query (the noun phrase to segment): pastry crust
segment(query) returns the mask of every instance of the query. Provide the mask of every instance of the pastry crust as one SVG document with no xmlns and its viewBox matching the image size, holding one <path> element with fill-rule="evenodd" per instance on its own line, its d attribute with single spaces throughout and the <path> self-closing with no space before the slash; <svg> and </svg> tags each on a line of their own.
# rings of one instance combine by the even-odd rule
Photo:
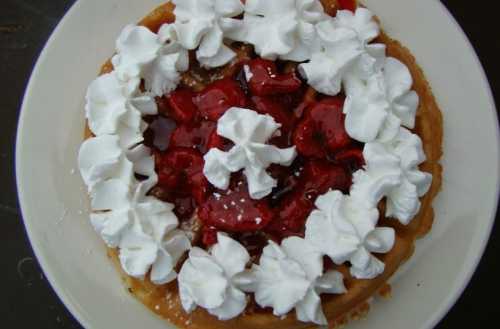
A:
<svg viewBox="0 0 500 329">
<path fill-rule="evenodd" d="M 347 293 L 340 295 L 322 295 L 323 310 L 331 328 L 344 324 L 351 318 L 360 317 L 369 310 L 368 300 L 376 294 L 387 295 L 390 290 L 387 281 L 405 260 L 413 254 L 415 240 L 423 236 L 431 229 L 434 218 L 432 202 L 440 189 L 442 180 L 442 168 L 439 162 L 442 155 L 442 145 L 443 133 L 442 116 L 430 87 L 423 72 L 408 49 L 382 32 L 376 41 L 386 44 L 388 56 L 396 57 L 409 68 L 414 81 L 413 88 L 421 98 L 416 118 L 416 126 L 413 131 L 421 137 L 427 161 L 421 165 L 420 169 L 433 175 L 433 180 L 430 190 L 421 200 L 421 208 L 418 215 L 406 227 L 395 220 L 381 218 L 381 225 L 394 227 L 396 234 L 395 246 L 390 252 L 378 257 L 386 264 L 384 273 L 372 280 L 362 280 L 351 278 L 347 266 L 339 266 L 335 268 L 344 274 Z M 270 310 L 261 310 L 251 306 L 252 302 L 244 313 L 236 318 L 226 321 L 219 321 L 216 317 L 209 315 L 203 308 L 198 308 L 190 314 L 185 313 L 180 302 L 176 281 L 160 286 L 153 285 L 148 279 L 143 281 L 129 277 L 122 271 L 118 258 L 117 250 L 109 249 L 107 254 L 115 264 L 129 292 L 154 312 L 180 328 L 205 329 L 221 329 L 228 328 L 249 329 L 253 328 L 298 329 L 317 327 L 316 325 L 297 321 L 294 311 L 282 318 L 273 315 Z M 168 3 L 157 8 L 139 23 L 156 32 L 162 24 L 173 22 L 175 18 L 173 12 L 174 4 Z M 102 66 L 101 74 L 112 71 L 112 65 L 109 60 Z M 87 126 L 85 130 L 85 138 L 89 138 L 92 134 Z M 385 208 L 381 203 L 380 208 Z"/>
</svg>

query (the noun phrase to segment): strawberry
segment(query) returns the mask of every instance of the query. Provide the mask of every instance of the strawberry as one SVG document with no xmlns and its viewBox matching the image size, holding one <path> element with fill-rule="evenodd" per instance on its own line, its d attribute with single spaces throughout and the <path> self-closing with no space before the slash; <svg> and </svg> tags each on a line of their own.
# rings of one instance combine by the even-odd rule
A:
<svg viewBox="0 0 500 329">
<path fill-rule="evenodd" d="M 184 197 L 192 195 L 198 204 L 202 203 L 205 199 L 208 188 L 208 182 L 203 174 L 203 168 L 204 162 L 200 153 L 196 150 L 189 148 L 178 147 L 176 148 L 171 148 L 165 153 L 156 156 L 156 170 L 158 174 L 158 185 L 165 188 L 177 196 Z"/>
<path fill-rule="evenodd" d="M 188 89 L 178 89 L 170 93 L 167 97 L 168 103 L 170 107 L 168 113 L 171 117 L 179 123 L 191 123 L 197 119 L 198 111 L 196 107 L 193 102 L 193 98 L 195 95 L 195 93 Z"/>
<path fill-rule="evenodd" d="M 217 243 L 217 235 L 218 231 L 216 227 L 210 226 L 204 226 L 202 230 L 202 243 L 206 246 L 208 247 L 213 245 Z"/>
<path fill-rule="evenodd" d="M 170 147 L 186 147 L 196 149 L 201 153 L 204 154 L 209 150 L 209 140 L 212 135 L 216 130 L 216 123 L 209 121 L 201 121 L 190 125 L 186 124 L 182 124 L 177 127 L 173 132 L 171 136 L 170 143 Z"/>
<path fill-rule="evenodd" d="M 223 137 L 217 134 L 217 130 L 215 129 L 210 135 L 208 138 L 207 145 L 207 150 L 209 150 L 212 148 L 217 148 L 223 151 L 227 151 L 232 148 L 233 144 L 230 140 Z"/>
<path fill-rule="evenodd" d="M 252 94 L 258 96 L 263 96 L 279 94 L 285 94 L 292 93 L 299 90 L 302 84 L 301 80 L 299 79 L 294 71 L 283 74 L 278 74 L 277 67 L 273 61 L 258 58 L 250 61 L 248 64 L 251 75 L 248 82 L 249 87 Z"/>
<path fill-rule="evenodd" d="M 198 215 L 205 226 L 212 226 L 218 229 L 231 232 L 247 232 L 260 230 L 268 224 L 273 218 L 273 213 L 268 206 L 266 200 L 255 200 L 250 198 L 246 182 L 240 174 L 232 180 L 228 190 L 224 191 L 217 190 L 216 192 L 208 196 L 207 201 L 200 206 L 198 210 Z"/>
<path fill-rule="evenodd" d="M 344 98 L 336 97 L 330 97 L 324 99 L 307 109 L 303 118 L 296 127 L 293 138 L 298 152 L 305 156 L 320 158 L 325 158 L 329 153 L 333 153 L 349 145 L 352 141 L 346 132 L 344 124 L 345 116 L 342 112 Z"/>
<path fill-rule="evenodd" d="M 254 106 L 256 111 L 262 114 L 267 114 L 273 117 L 276 122 L 282 124 L 278 134 L 277 134 L 268 142 L 279 147 L 285 148 L 291 146 L 291 136 L 293 131 L 295 120 L 292 112 L 287 111 L 287 110 L 283 103 L 269 96 L 254 96 L 250 98 Z"/>
<path fill-rule="evenodd" d="M 267 97 L 258 96 L 254 96 L 250 98 L 252 102 L 255 106 L 256 111 L 262 114 L 268 114 L 273 117 L 276 122 L 282 124 L 281 130 L 286 133 L 290 132 L 293 128 L 294 121 L 293 114 L 285 109 L 284 105 L 273 98 Z"/>
<path fill-rule="evenodd" d="M 302 235 L 304 232 L 305 222 L 310 213 L 314 208 L 314 202 L 318 196 L 325 193 L 330 189 L 338 189 L 344 191 L 348 190 L 351 184 L 351 177 L 342 167 L 325 162 L 321 160 L 311 160 L 306 162 L 300 173 L 299 181 L 296 184 L 291 193 L 286 195 L 281 201 L 276 212 L 276 218 L 264 229 L 269 233 L 279 238 L 283 238 L 293 235 Z"/>
<path fill-rule="evenodd" d="M 217 121 L 225 112 L 227 110 L 232 107 L 246 107 L 246 97 L 243 91 L 236 81 L 227 77 L 226 79 L 219 80 L 211 84 L 201 91 L 194 99 L 194 103 L 198 108 L 201 115 L 206 119 L 212 121 Z"/>
<path fill-rule="evenodd" d="M 356 12 L 355 11 L 357 7 L 356 0 L 338 0 L 339 8 L 339 9 L 344 10 L 348 10 L 354 12 Z"/>
<path fill-rule="evenodd" d="M 303 182 L 302 189 L 304 193 L 311 196 L 311 199 L 315 199 L 319 195 L 326 193 L 329 189 L 335 189 L 347 192 L 352 184 L 350 176 L 342 166 L 335 165 L 321 160 L 309 160 L 304 166 L 301 177 L 301 181 Z"/>
<path fill-rule="evenodd" d="M 354 172 L 360 169 L 366 164 L 364 159 L 362 150 L 359 148 L 350 148 L 352 149 L 347 149 L 337 152 L 334 157 L 334 161 L 343 166 L 347 168 L 352 172 Z"/>
</svg>

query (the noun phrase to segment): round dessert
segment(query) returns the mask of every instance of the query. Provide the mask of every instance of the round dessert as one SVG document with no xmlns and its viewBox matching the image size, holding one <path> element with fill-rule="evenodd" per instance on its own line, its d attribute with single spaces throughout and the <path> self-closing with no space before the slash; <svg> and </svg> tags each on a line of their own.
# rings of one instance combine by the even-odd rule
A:
<svg viewBox="0 0 500 329">
<path fill-rule="evenodd" d="M 426 79 L 409 51 L 382 31 L 376 16 L 353 0 L 175 0 L 160 6 L 138 24 L 126 26 L 116 41 L 116 54 L 102 68 L 101 74 L 89 87 L 86 98 L 87 131 L 79 155 L 79 167 L 91 199 L 91 223 L 109 248 L 109 257 L 115 262 L 130 292 L 155 312 L 180 328 L 305 328 L 317 325 L 338 326 L 368 311 L 371 297 L 390 294 L 388 279 L 413 252 L 415 240 L 430 231 L 433 220 L 432 202 L 441 186 L 442 117 Z"/>
</svg>

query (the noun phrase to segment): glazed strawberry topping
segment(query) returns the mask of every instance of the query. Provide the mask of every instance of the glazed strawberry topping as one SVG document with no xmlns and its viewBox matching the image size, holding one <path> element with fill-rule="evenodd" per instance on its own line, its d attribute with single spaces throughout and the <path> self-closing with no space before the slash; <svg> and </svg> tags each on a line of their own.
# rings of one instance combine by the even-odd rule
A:
<svg viewBox="0 0 500 329">
<path fill-rule="evenodd" d="M 170 143 L 171 147 L 183 147 L 194 148 L 204 154 L 213 146 L 211 145 L 209 146 L 211 136 L 216 135 L 216 123 L 208 121 L 203 121 L 190 125 L 186 124 L 182 124 L 177 127 L 173 132 L 170 139 Z"/>
<path fill-rule="evenodd" d="M 164 188 L 172 194 L 176 196 L 183 197 L 191 196 L 200 204 L 204 202 L 208 187 L 208 182 L 203 174 L 203 166 L 204 162 L 200 153 L 192 148 L 186 148 L 178 147 L 169 149 L 166 153 L 157 154 L 155 158 L 156 162 L 156 169 L 158 173 L 158 185 Z"/>
<path fill-rule="evenodd" d="M 292 112 L 288 109 L 286 107 L 287 102 L 268 96 L 253 96 L 251 99 L 254 109 L 261 114 L 267 114 L 273 117 L 275 121 L 281 124 L 280 133 L 269 142 L 283 148 L 289 146 L 291 137 L 295 123 L 295 119 Z"/>
<path fill-rule="evenodd" d="M 224 231 L 233 232 L 247 232 L 260 230 L 266 226 L 273 218 L 273 214 L 266 200 L 255 200 L 250 198 L 246 181 L 240 176 L 233 179 L 228 190 L 224 191 L 217 191 L 210 195 L 205 203 L 200 206 L 198 212 L 198 216 L 206 226 L 213 227 Z"/>
<path fill-rule="evenodd" d="M 281 238 L 291 235 L 301 235 L 305 227 L 305 221 L 313 208 L 315 199 L 320 195 L 325 193 L 330 189 L 336 189 L 346 192 L 351 184 L 351 177 L 349 172 L 341 166 L 332 164 L 321 160 L 309 160 L 297 171 L 293 174 L 299 176 L 297 181 L 288 182 L 293 185 L 290 192 L 282 199 L 277 208 L 277 215 L 275 219 L 265 230 Z"/>
<path fill-rule="evenodd" d="M 160 116 L 146 118 L 150 126 L 145 133 L 146 144 L 154 149 L 159 182 L 149 193 L 161 199 L 175 204 L 175 211 L 181 222 L 189 222 L 195 211 L 202 225 L 200 240 L 203 245 L 209 246 L 217 242 L 217 231 L 228 232 L 256 255 L 269 238 L 278 241 L 288 236 L 304 234 L 306 220 L 313 208 L 316 197 L 332 188 L 347 192 L 351 184 L 352 173 L 364 165 L 362 145 L 350 139 L 344 128 L 343 97 L 326 97 L 303 85 L 296 75 L 294 65 L 279 65 L 284 68 L 279 70 L 274 62 L 261 59 L 246 60 L 252 76 L 247 82 L 243 63 L 233 76 L 209 84 L 198 93 L 187 89 L 180 89 L 165 97 L 157 98 Z M 272 138 L 269 142 L 280 147 L 296 146 L 299 155 L 291 166 L 270 165 L 268 171 L 279 183 L 269 196 L 259 200 L 249 198 L 246 178 L 240 173 L 233 174 L 229 190 L 219 191 L 209 184 L 203 174 L 203 156 L 211 147 L 227 151 L 233 146 L 232 142 L 218 135 L 216 121 L 232 106 L 250 108 L 262 114 L 268 114 L 281 124 L 280 134 Z"/>
<path fill-rule="evenodd" d="M 320 158 L 324 158 L 328 155 L 348 146 L 352 141 L 346 132 L 344 124 L 345 116 L 342 112 L 343 104 L 343 98 L 339 97 L 328 97 L 306 109 L 304 117 L 297 126 L 294 135 L 294 143 L 299 153 L 305 156 Z"/>
<path fill-rule="evenodd" d="M 178 89 L 173 92 L 167 97 L 168 103 L 170 107 L 168 111 L 169 115 L 178 122 L 187 123 L 191 123 L 196 119 L 198 112 L 196 107 L 193 102 L 193 98 L 195 95 L 191 90 L 185 89 Z"/>
<path fill-rule="evenodd" d="M 340 9 L 349 10 L 353 12 L 355 11 L 357 7 L 356 0 L 338 0 L 339 6 Z"/>
<path fill-rule="evenodd" d="M 247 64 L 251 73 L 251 79 L 247 75 L 249 89 L 253 95 L 262 96 L 293 93 L 299 90 L 302 83 L 294 71 L 287 73 L 279 74 L 275 63 L 271 61 L 258 58 L 252 60 Z"/>
<path fill-rule="evenodd" d="M 272 116 L 276 122 L 282 124 L 281 131 L 287 133 L 292 131 L 294 123 L 294 118 L 292 114 L 289 110 L 285 108 L 284 104 L 280 102 L 273 98 L 269 97 L 253 96 L 251 100 L 255 107 L 256 111 L 262 114 L 268 114 Z"/>
<path fill-rule="evenodd" d="M 218 231 L 216 227 L 210 226 L 204 226 L 202 230 L 202 242 L 205 246 L 209 246 L 213 245 L 217 243 L 217 235 Z"/>
<path fill-rule="evenodd" d="M 231 107 L 246 107 L 246 98 L 244 92 L 235 80 L 226 78 L 226 79 L 216 81 L 207 87 L 194 98 L 194 102 L 198 108 L 201 115 L 206 119 L 213 121 L 217 121 L 225 112 L 225 111 Z"/>
<path fill-rule="evenodd" d="M 361 148 L 352 148 L 343 150 L 335 154 L 334 158 L 335 162 L 347 168 L 352 172 L 354 172 L 362 168 L 365 164 L 363 154 Z"/>
</svg>

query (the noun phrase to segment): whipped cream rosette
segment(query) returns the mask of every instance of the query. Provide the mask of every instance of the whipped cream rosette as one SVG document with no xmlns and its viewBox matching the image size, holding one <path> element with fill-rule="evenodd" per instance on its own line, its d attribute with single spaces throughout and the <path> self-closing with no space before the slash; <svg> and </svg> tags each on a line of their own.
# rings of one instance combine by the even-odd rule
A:
<svg viewBox="0 0 500 329">
<path fill-rule="evenodd" d="M 174 0 L 173 2 L 176 6 L 174 12 L 176 16 L 175 28 L 180 42 L 185 49 L 191 50 L 196 49 L 196 57 L 200 64 L 207 67 L 218 67 L 226 64 L 233 59 L 236 55 L 234 51 L 224 44 L 225 35 L 240 28 L 241 21 L 231 18 L 240 15 L 243 11 L 243 4 L 238 0 Z"/>
<path fill-rule="evenodd" d="M 231 173 L 242 170 L 247 179 L 250 196 L 255 199 L 264 198 L 278 183 L 265 170 L 273 163 L 287 166 L 291 164 L 296 155 L 295 147 L 281 149 L 273 145 L 265 144 L 281 126 L 269 115 L 263 115 L 251 110 L 240 108 L 230 108 L 218 121 L 217 130 L 218 134 L 229 139 L 235 144 L 227 153 L 216 148 L 212 148 L 205 156 L 204 174 L 213 185 L 224 190 L 229 186 Z"/>
<path fill-rule="evenodd" d="M 295 308 L 298 320 L 305 322 L 311 322 L 322 325 L 326 325 L 327 321 L 323 312 L 319 295 L 324 293 L 335 294 L 343 294 L 346 290 L 341 273 L 334 270 L 323 272 L 323 262 L 322 255 L 306 240 L 296 237 L 290 237 L 282 241 L 281 246 L 271 241 L 264 249 L 258 265 L 254 264 L 252 268 L 242 276 L 241 281 L 245 283 L 243 289 L 250 292 L 254 292 L 256 301 L 261 307 L 272 307 L 274 316 L 283 316 Z"/>
<path fill-rule="evenodd" d="M 242 313 L 246 306 L 247 300 L 244 292 L 241 291 L 239 287 L 241 284 L 238 277 L 242 275 L 248 262 L 250 257 L 246 249 L 236 241 L 223 234 L 218 233 L 218 243 L 214 245 L 209 253 L 202 249 L 195 247 L 189 252 L 189 256 L 187 260 L 183 265 L 178 277 L 180 296 L 182 305 L 186 312 L 191 312 L 198 306 L 205 308 L 211 314 L 215 315 L 221 320 L 225 320 L 230 319 Z"/>
<path fill-rule="evenodd" d="M 381 44 L 369 44 L 379 33 L 379 27 L 373 19 L 373 14 L 365 8 L 358 8 L 355 13 L 348 11 L 339 11 L 336 17 L 327 19 L 317 24 L 316 29 L 320 45 L 312 54 L 310 61 L 299 65 L 299 69 L 310 85 L 318 91 L 327 95 L 336 95 L 341 91 L 342 83 L 354 76 L 362 79 L 366 79 L 376 72 L 385 54 L 385 46 Z"/>
<path fill-rule="evenodd" d="M 145 89 L 150 92 L 155 96 L 160 96 L 174 90 L 179 82 L 180 78 L 180 74 L 188 69 L 189 62 L 187 49 L 182 48 L 178 40 L 177 34 L 173 26 L 165 23 L 160 29 L 157 34 L 142 26 L 129 25 L 122 31 L 116 43 L 117 54 L 111 60 L 118 78 L 124 81 L 144 79 Z"/>
<path fill-rule="evenodd" d="M 350 270 L 352 276 L 361 279 L 371 279 L 382 273 L 384 269 L 384 264 L 370 253 L 386 253 L 392 249 L 395 237 L 394 229 L 385 227 L 375 227 L 379 218 L 377 208 L 366 206 L 363 201 L 358 202 L 354 198 L 344 195 L 339 191 L 332 191 L 319 197 L 315 204 L 317 209 L 312 211 L 306 223 L 306 240 L 314 246 L 321 254 L 326 255 L 336 264 L 342 264 L 348 261 L 352 264 Z"/>
<path fill-rule="evenodd" d="M 242 24 L 236 33 L 229 35 L 236 40 L 243 41 L 253 45 L 257 54 L 263 58 L 273 60 L 277 58 L 299 62 L 310 59 L 312 50 L 318 47 L 315 26 L 318 22 L 326 18 L 321 2 L 317 0 L 288 0 L 276 1 L 250 0 L 245 2 L 245 12 Z"/>
<path fill-rule="evenodd" d="M 420 208 L 420 202 L 419 197 L 423 196 L 430 188 L 432 176 L 419 170 L 418 165 L 422 164 L 426 159 L 420 138 L 404 128 L 400 128 L 399 132 L 395 139 L 388 143 L 373 142 L 365 145 L 363 153 L 367 165 L 365 169 L 353 174 L 353 186 L 351 190 L 351 195 L 358 200 L 363 200 L 372 206 L 377 204 L 383 197 L 387 197 L 386 210 L 386 216 L 397 218 L 402 224 L 408 224 L 418 212 Z"/>
</svg>

